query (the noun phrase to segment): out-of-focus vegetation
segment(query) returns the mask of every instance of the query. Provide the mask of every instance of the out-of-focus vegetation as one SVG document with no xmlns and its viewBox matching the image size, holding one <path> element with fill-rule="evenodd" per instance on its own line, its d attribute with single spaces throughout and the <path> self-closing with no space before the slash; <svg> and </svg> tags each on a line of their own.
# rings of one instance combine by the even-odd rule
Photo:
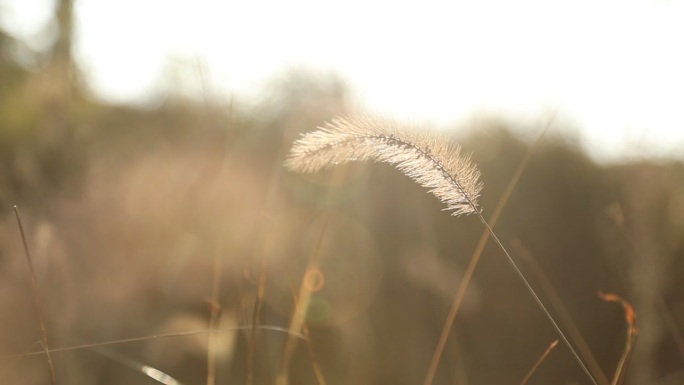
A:
<svg viewBox="0 0 684 385">
<path fill-rule="evenodd" d="M 307 316 L 310 345 L 300 341 L 290 362 L 290 384 L 321 384 L 313 367 L 317 366 L 326 384 L 422 384 L 453 296 L 483 228 L 475 217 L 456 219 L 441 211 L 441 203 L 392 168 L 381 165 L 353 165 L 317 175 L 296 175 L 283 170 L 282 159 L 299 132 L 310 130 L 337 114 L 350 112 L 350 97 L 342 82 L 301 72 L 284 75 L 266 94 L 262 104 L 247 107 L 239 102 L 196 101 L 170 96 L 155 109 L 106 105 L 91 99 L 70 57 L 69 34 L 64 32 L 51 52 L 33 53 L 30 70 L 19 58 L 27 56 L 23 43 L 0 31 L 0 355 L 0 372 L 4 383 L 43 384 L 50 380 L 44 355 L 15 357 L 22 353 L 41 350 L 39 322 L 12 205 L 19 205 L 28 234 L 51 348 L 208 328 L 213 281 L 220 257 L 220 326 L 289 325 L 298 288 L 311 255 L 321 257 L 322 288 L 314 293 Z M 684 166 L 679 163 L 635 163 L 606 167 L 597 165 L 570 144 L 551 135 L 535 152 L 496 229 L 552 310 L 562 302 L 607 377 L 611 377 L 624 345 L 625 322 L 621 307 L 598 299 L 598 289 L 620 294 L 635 306 L 640 333 L 625 384 L 680 384 L 684 379 L 684 286 Z M 495 247 L 488 247 L 475 275 L 437 373 L 436 384 L 518 384 L 540 354 L 557 336 Z M 202 334 L 53 352 L 58 384 L 153 383 L 135 365 L 147 365 L 166 372 L 186 384 L 206 383 L 208 335 Z M 287 334 L 280 330 L 222 332 L 217 353 L 217 383 L 273 383 L 280 370 Z M 458 134 L 463 148 L 472 152 L 485 184 L 481 205 L 490 213 L 529 145 L 510 133 L 505 122 L 492 120 Z M 530 383 L 589 383 L 566 349 L 560 345 L 547 357 Z M 257 306 L 260 288 L 264 294 L 263 306 Z M 62 26 L 70 23 L 59 7 Z"/>
</svg>

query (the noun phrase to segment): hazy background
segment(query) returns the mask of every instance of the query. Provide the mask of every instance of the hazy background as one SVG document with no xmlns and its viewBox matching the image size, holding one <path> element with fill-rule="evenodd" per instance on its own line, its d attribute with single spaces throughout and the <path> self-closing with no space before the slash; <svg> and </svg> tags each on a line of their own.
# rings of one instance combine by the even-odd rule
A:
<svg viewBox="0 0 684 385">
<path fill-rule="evenodd" d="M 311 254 L 321 255 L 324 286 L 314 294 L 308 316 L 312 345 L 300 343 L 291 361 L 291 384 L 422 384 L 451 301 L 483 228 L 475 217 L 452 218 L 435 198 L 387 165 L 353 165 L 312 176 L 287 173 L 281 163 L 296 137 L 339 114 L 364 113 L 388 115 L 453 135 L 482 171 L 484 213 L 489 215 L 532 141 L 555 116 L 548 133 L 536 150 L 496 229 L 501 238 L 567 331 L 574 326 L 584 337 L 597 369 L 610 378 L 624 346 L 625 320 L 620 306 L 599 300 L 597 290 L 615 292 L 635 305 L 641 334 L 624 384 L 680 384 L 684 382 L 684 289 L 684 167 L 682 163 L 684 82 L 681 56 L 684 14 L 682 2 L 528 2 L 424 3 L 408 7 L 391 3 L 86 1 L 1 1 L 0 11 L 0 373 L 9 383 L 44 384 L 49 378 L 44 356 L 15 357 L 21 353 L 40 350 L 40 330 L 12 205 L 20 206 L 28 235 L 52 348 L 208 328 L 213 277 L 221 276 L 218 304 L 224 328 L 259 324 L 287 327 L 293 310 L 293 288 L 298 287 Z M 477 269 L 440 365 L 435 384 L 517 384 L 556 335 L 496 248 L 489 245 Z M 188 384 L 206 384 L 207 338 L 202 334 L 54 353 L 58 383 L 155 383 L 139 371 L 143 364 L 155 367 Z M 281 331 L 222 333 L 216 383 L 239 383 L 272 384 L 280 368 L 286 336 Z M 529 383 L 589 384 L 565 347 L 557 346 Z M 256 300 L 259 290 L 265 291 L 263 306 Z"/>
<path fill-rule="evenodd" d="M 576 129 L 581 145 L 602 161 L 638 156 L 682 156 L 684 118 L 679 110 L 684 101 L 684 56 L 679 53 L 684 33 L 684 3 L 677 1 L 590 1 L 552 2 L 533 0 L 511 3 L 506 1 L 394 3 L 382 1 L 346 1 L 342 3 L 301 0 L 283 2 L 267 0 L 251 1 L 125 0 L 114 2 L 82 0 L 74 2 L 73 55 L 93 96 L 108 102 L 154 104 L 169 91 L 201 99 L 208 84 L 212 96 L 224 100 L 231 96 L 247 102 L 262 98 L 272 80 L 291 67 L 340 77 L 354 94 L 354 104 L 373 111 L 443 125 L 467 120 L 475 113 L 490 113 L 531 123 L 553 110 Z M 54 0 L 0 1 L 3 28 L 22 39 L 30 48 L 45 49 L 52 44 L 58 28 L 51 19 Z"/>
</svg>

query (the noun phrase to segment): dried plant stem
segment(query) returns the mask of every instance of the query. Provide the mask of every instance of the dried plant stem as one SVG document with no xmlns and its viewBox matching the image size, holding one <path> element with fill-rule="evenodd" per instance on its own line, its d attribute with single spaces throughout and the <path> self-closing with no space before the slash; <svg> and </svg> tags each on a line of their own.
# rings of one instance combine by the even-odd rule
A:
<svg viewBox="0 0 684 385">
<path fill-rule="evenodd" d="M 310 359 L 311 359 L 313 370 L 319 385 L 327 385 L 321 368 L 316 358 L 315 353 L 313 348 L 313 344 L 310 335 L 309 329 L 305 324 L 303 331 L 305 336 L 307 337 L 306 342 L 308 349 Z"/>
<path fill-rule="evenodd" d="M 56 383 L 56 379 L 54 367 L 49 347 L 47 329 L 45 319 L 43 313 L 43 309 L 41 299 L 38 291 L 32 259 L 25 234 L 25 232 L 20 217 L 17 205 L 14 205 L 13 208 L 20 232 L 25 254 L 27 260 L 31 282 L 32 291 L 41 329 L 42 339 L 42 343 L 46 357 L 50 373 L 51 382 L 53 385 Z"/>
<path fill-rule="evenodd" d="M 214 260 L 211 297 L 210 302 L 210 312 L 209 329 L 213 331 L 208 335 L 207 358 L 207 376 L 206 385 L 214 385 L 216 382 L 216 360 L 218 340 L 218 333 L 214 332 L 219 326 L 221 322 L 222 310 L 220 303 L 220 292 L 222 281 L 223 262 L 221 242 L 217 242 L 214 256 Z M 209 108 L 211 105 L 212 94 L 210 76 L 205 62 L 198 57 L 195 57 L 195 67 L 201 86 L 205 107 Z M 225 176 L 229 167 L 227 155 L 228 151 L 225 152 L 221 172 Z M 232 97 L 230 101 L 228 127 L 232 126 Z"/>
<path fill-rule="evenodd" d="M 604 293 L 599 291 L 598 296 L 605 301 L 610 302 L 618 302 L 623 308 L 625 315 L 625 321 L 627 325 L 625 347 L 622 354 L 615 371 L 611 385 L 617 385 L 621 384 L 626 372 L 627 364 L 633 352 L 638 334 L 638 329 L 636 325 L 636 314 L 631 304 L 622 298 L 612 293 Z"/>
<path fill-rule="evenodd" d="M 558 343 L 558 340 L 554 340 L 539 358 L 521 382 L 520 385 L 526 385 L 531 377 L 535 373 L 537 369 Z"/>
<path fill-rule="evenodd" d="M 240 326 L 227 328 L 222 328 L 214 330 L 205 329 L 161 334 L 130 338 L 94 343 L 89 343 L 72 346 L 48 349 L 47 353 L 55 353 L 95 348 L 105 346 L 131 343 L 155 340 L 166 338 L 174 338 L 198 335 L 203 334 L 209 334 L 213 332 L 228 332 L 233 333 L 241 331 L 249 331 L 254 327 L 251 325 Z M 25 357 L 46 354 L 44 350 L 25 353 L 0 355 L 0 360 L 4 359 Z M 264 325 L 258 325 L 257 328 L 262 330 L 279 332 L 289 334 L 288 328 L 278 326 Z M 291 337 L 305 340 L 308 338 L 298 332 Z"/>
<path fill-rule="evenodd" d="M 266 289 L 266 262 L 265 258 L 261 258 L 260 270 L 259 274 L 257 292 L 251 318 L 251 322 L 252 328 L 249 335 L 249 339 L 247 349 L 247 385 L 252 385 L 254 382 L 254 374 L 256 354 L 257 333 L 259 330 L 261 311 L 264 302 Z"/>
<path fill-rule="evenodd" d="M 424 381 L 424 385 L 432 385 L 435 375 L 454 322 L 459 311 L 467 289 L 473 276 L 475 269 L 479 262 L 490 236 L 490 232 L 485 229 L 482 234 L 475 249 L 462 279 L 459 285 L 449 313 L 443 327 L 438 344 L 433 355 L 426 377 Z M 489 223 L 494 227 L 498 221 L 503 210 L 536 149 L 540 144 L 545 134 L 548 130 L 555 119 L 555 113 L 552 118 L 542 131 L 533 145 L 529 147 L 525 155 L 518 165 L 497 204 L 490 218 Z"/>
<path fill-rule="evenodd" d="M 212 289 L 212 294 L 210 302 L 210 318 L 209 327 L 212 332 L 208 335 L 207 360 L 207 385 L 214 385 L 216 382 L 216 356 L 218 340 L 218 335 L 215 331 L 218 327 L 221 319 L 222 311 L 220 304 L 220 291 L 222 279 L 222 270 L 223 260 L 221 250 L 217 248 L 214 258 Z"/>
<path fill-rule="evenodd" d="M 560 297 L 530 251 L 524 248 L 520 241 L 516 239 L 513 243 L 513 247 L 517 250 L 523 261 L 528 265 L 537 281 L 547 295 L 550 302 L 571 337 L 577 346 L 577 348 L 586 361 L 587 365 L 591 370 L 600 385 L 608 385 L 609 381 L 575 323 Z"/>
<path fill-rule="evenodd" d="M 303 324 L 302 329 L 302 333 L 305 337 L 305 341 L 307 345 L 309 356 L 311 360 L 313 370 L 319 385 L 327 385 L 327 384 L 324 378 L 323 373 L 317 359 L 316 358 L 310 333 L 309 327 L 305 324 Z M 299 302 L 298 301 L 298 294 L 291 276 L 290 277 L 290 284 L 291 294 L 295 303 Z M 307 271 L 302 279 L 302 284 L 307 279 L 306 277 Z"/>
<path fill-rule="evenodd" d="M 324 217 L 323 224 L 317 243 L 309 258 L 305 272 L 303 276 L 295 303 L 295 308 L 290 325 L 289 331 L 296 334 L 300 334 L 305 323 L 307 313 L 311 298 L 312 292 L 306 282 L 306 272 L 318 269 L 322 255 L 321 251 L 327 228 L 328 221 Z M 289 385 L 289 366 L 297 344 L 297 340 L 289 336 L 286 341 L 279 372 L 276 379 L 276 385 Z"/>
<path fill-rule="evenodd" d="M 478 211 L 478 216 L 483 224 L 491 234 L 493 239 L 504 253 L 508 261 L 523 283 L 532 297 L 553 326 L 557 333 L 566 345 L 582 369 L 591 380 L 594 385 L 598 385 L 598 383 L 571 344 L 541 300 L 513 259 L 482 215 Z"/>
<path fill-rule="evenodd" d="M 620 385 L 625 376 L 628 363 L 634 350 L 635 345 L 637 336 L 636 328 L 632 328 L 631 324 L 626 333 L 626 338 L 625 347 L 622 354 L 615 371 L 614 377 L 611 385 Z"/>
<path fill-rule="evenodd" d="M 460 282 L 449 313 L 445 322 L 436 348 L 433 354 L 430 365 L 423 384 L 430 385 L 433 383 L 436 372 L 454 323 L 459 311 L 467 289 L 473 276 L 475 269 L 478 264 L 491 233 L 485 230 L 481 236 L 464 274 L 463 278 Z M 510 191 L 507 195 L 505 192 L 498 205 L 490 219 L 493 225 L 495 225 L 504 206 L 510 195 Z M 513 177 L 510 182 L 517 182 L 517 178 Z M 509 186 L 514 186 L 515 183 L 509 183 Z"/>
</svg>

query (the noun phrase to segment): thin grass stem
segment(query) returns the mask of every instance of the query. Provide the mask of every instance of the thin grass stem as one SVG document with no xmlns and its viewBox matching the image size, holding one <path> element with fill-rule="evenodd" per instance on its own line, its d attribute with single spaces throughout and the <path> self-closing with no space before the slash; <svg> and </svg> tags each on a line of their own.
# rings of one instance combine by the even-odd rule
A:
<svg viewBox="0 0 684 385">
<path fill-rule="evenodd" d="M 221 252 L 219 248 L 215 253 L 214 259 L 212 287 L 212 294 L 210 302 L 210 320 L 209 325 L 211 330 L 216 330 L 220 322 L 222 314 L 222 310 L 220 304 L 220 291 L 222 279 L 222 270 L 223 260 Z M 207 360 L 207 385 L 214 385 L 216 382 L 216 359 L 218 339 L 217 333 L 213 332 L 208 335 Z"/>
<path fill-rule="evenodd" d="M 262 257 L 261 260 L 257 288 L 257 292 L 252 312 L 251 322 L 252 328 L 249 335 L 247 350 L 247 385 L 252 385 L 254 382 L 254 374 L 256 355 L 256 346 L 260 321 L 261 312 L 265 298 L 266 288 L 266 259 Z"/>
<path fill-rule="evenodd" d="M 532 376 L 536 371 L 541 364 L 555 347 L 558 343 L 558 340 L 554 340 L 547 348 L 544 352 L 538 359 L 533 366 L 528 372 L 524 379 L 521 381 L 520 385 L 526 385 L 529 381 Z"/>
<path fill-rule="evenodd" d="M 450 311 L 445 322 L 424 381 L 424 385 L 432 385 L 435 375 L 453 325 L 458 314 L 467 289 L 473 276 L 475 269 L 479 262 L 491 234 L 485 229 L 482 234 L 475 249 L 454 297 Z M 533 154 L 542 141 L 544 136 L 555 120 L 557 113 L 555 113 L 541 132 L 537 138 L 534 144 L 529 147 L 525 155 L 518 165 L 513 175 L 509 181 L 490 218 L 490 223 L 495 226 L 514 189 L 517 185 Z"/>
<path fill-rule="evenodd" d="M 21 221 L 17 205 L 14 205 L 13 208 L 20 232 L 30 275 L 32 291 L 41 329 L 42 343 L 46 357 L 49 369 L 51 382 L 52 385 L 56 385 L 56 378 L 55 371 L 49 347 L 47 329 L 44 315 L 42 302 L 38 291 L 32 259 L 25 234 L 24 228 Z"/>
<path fill-rule="evenodd" d="M 536 280 L 546 294 L 548 299 L 576 345 L 579 352 L 583 356 L 586 361 L 587 365 L 594 375 L 600 385 L 608 385 L 609 381 L 599 364 L 586 341 L 577 327 L 570 314 L 564 305 L 562 300 L 542 269 L 530 251 L 525 248 L 519 240 L 515 239 L 513 242 L 513 247 L 521 257 L 522 261 L 527 264 Z"/>
<path fill-rule="evenodd" d="M 598 385 L 596 380 L 588 369 L 581 358 L 575 350 L 572 345 L 539 297 L 513 259 L 479 211 L 477 214 L 483 224 L 491 234 L 492 237 L 504 254 L 509 263 L 521 280 L 528 291 L 551 324 L 570 351 L 572 355 L 585 373 L 591 380 L 594 385 Z"/>
<path fill-rule="evenodd" d="M 253 327 L 252 325 L 241 326 L 228 328 L 197 330 L 161 334 L 123 339 L 94 343 L 90 343 L 72 346 L 57 348 L 53 348 L 47 349 L 47 353 L 54 353 L 71 351 L 96 348 L 97 347 L 147 341 L 166 338 L 173 338 L 205 334 L 224 332 L 251 331 Z M 4 359 L 24 357 L 46 354 L 44 350 L 25 353 L 0 355 L 0 360 Z M 280 332 L 290 334 L 289 328 L 277 326 L 265 325 L 256 326 L 261 330 Z M 300 333 L 294 333 L 291 337 L 306 340 L 307 337 Z"/>
<path fill-rule="evenodd" d="M 632 355 L 638 334 L 638 329 L 636 325 L 636 314 L 631 304 L 622 298 L 612 293 L 604 293 L 599 290 L 598 296 L 605 301 L 610 302 L 618 302 L 623 308 L 625 316 L 625 321 L 627 325 L 626 334 L 625 346 L 615 371 L 611 385 L 620 385 L 625 376 L 628 362 Z"/>
<path fill-rule="evenodd" d="M 307 337 L 306 342 L 313 369 L 318 383 L 318 385 L 327 385 L 322 370 L 314 352 L 312 340 L 310 336 L 310 332 L 308 326 L 305 325 L 303 331 L 304 335 Z"/>
<path fill-rule="evenodd" d="M 307 274 L 304 274 L 295 303 L 295 307 L 289 329 L 290 332 L 298 334 L 301 332 L 306 320 L 306 316 L 311 298 L 312 292 L 308 287 L 305 280 Z M 280 369 L 276 379 L 276 385 L 289 385 L 289 369 L 291 360 L 295 350 L 297 340 L 288 336 L 284 349 Z M 322 255 L 322 249 L 323 243 L 327 229 L 328 220 L 323 217 L 323 223 L 317 243 L 309 258 L 305 272 L 310 271 L 319 267 Z"/>
</svg>

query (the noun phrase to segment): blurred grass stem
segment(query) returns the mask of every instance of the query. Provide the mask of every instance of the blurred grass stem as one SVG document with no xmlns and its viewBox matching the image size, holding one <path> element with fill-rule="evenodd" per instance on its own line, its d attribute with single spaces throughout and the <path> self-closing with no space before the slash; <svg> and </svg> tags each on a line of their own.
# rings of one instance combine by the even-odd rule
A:
<svg viewBox="0 0 684 385">
<path fill-rule="evenodd" d="M 526 376 L 520 384 L 521 385 L 526 385 L 529 381 L 529 380 L 536 371 L 537 369 L 558 343 L 558 340 L 554 340 L 547 348 L 544 352 L 535 363 Z"/>
<path fill-rule="evenodd" d="M 42 339 L 42 343 L 50 372 L 51 384 L 56 385 L 56 379 L 54 367 L 49 347 L 47 329 L 45 319 L 43 312 L 43 308 L 36 282 L 35 274 L 31 256 L 26 237 L 23 225 L 21 221 L 17 205 L 14 205 L 13 208 L 20 232 L 24 250 L 28 265 L 31 282 L 32 291 L 37 312 L 40 324 Z"/>
</svg>

